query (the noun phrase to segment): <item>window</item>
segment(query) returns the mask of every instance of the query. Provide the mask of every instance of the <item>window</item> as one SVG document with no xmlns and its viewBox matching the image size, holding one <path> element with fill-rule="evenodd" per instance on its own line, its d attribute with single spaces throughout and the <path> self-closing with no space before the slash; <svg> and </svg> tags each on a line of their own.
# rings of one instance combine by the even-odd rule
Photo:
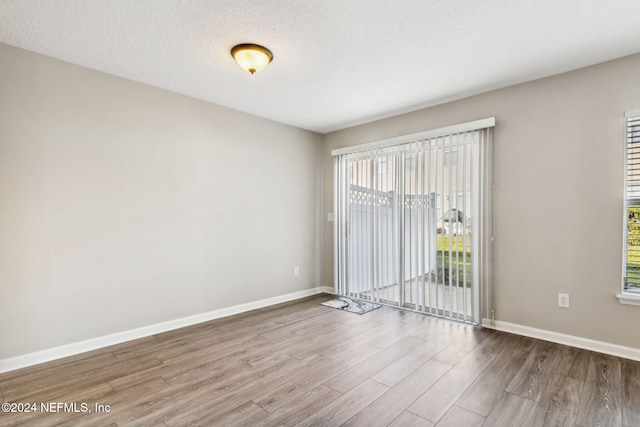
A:
<svg viewBox="0 0 640 427">
<path fill-rule="evenodd" d="M 622 288 L 623 294 L 618 296 L 621 302 L 640 305 L 640 111 L 625 114 L 625 189 L 624 212 L 623 267 L 623 279 Z M 625 294 L 633 296 L 623 301 Z"/>
<path fill-rule="evenodd" d="M 443 165 L 446 166 L 456 166 L 459 164 L 458 157 L 458 152 L 459 151 L 456 150 L 452 151 L 447 151 L 443 153 Z"/>
<path fill-rule="evenodd" d="M 388 166 L 387 165 L 387 157 L 383 157 L 381 158 L 376 159 L 377 165 L 377 174 L 380 175 L 386 175 Z"/>
<path fill-rule="evenodd" d="M 415 154 L 413 153 L 405 153 L 405 172 L 410 172 L 414 170 L 415 158 Z"/>
</svg>

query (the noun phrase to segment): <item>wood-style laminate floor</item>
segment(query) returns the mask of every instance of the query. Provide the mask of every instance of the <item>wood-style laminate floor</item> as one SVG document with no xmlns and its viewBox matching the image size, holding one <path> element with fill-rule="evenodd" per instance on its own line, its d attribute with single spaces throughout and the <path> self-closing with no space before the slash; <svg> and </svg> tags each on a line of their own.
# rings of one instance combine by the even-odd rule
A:
<svg viewBox="0 0 640 427">
<path fill-rule="evenodd" d="M 0 396 L 4 402 L 37 403 L 36 413 L 0 413 L 0 425 L 63 426 L 272 426 L 291 425 L 314 426 L 518 426 L 640 426 L 640 363 L 533 339 L 488 330 L 385 307 L 361 316 L 318 305 L 331 297 L 323 295 L 189 327 L 17 371 L 0 374 Z M 58 412 L 42 413 L 41 402 Z M 96 404 L 110 410 L 96 413 Z"/>
</svg>

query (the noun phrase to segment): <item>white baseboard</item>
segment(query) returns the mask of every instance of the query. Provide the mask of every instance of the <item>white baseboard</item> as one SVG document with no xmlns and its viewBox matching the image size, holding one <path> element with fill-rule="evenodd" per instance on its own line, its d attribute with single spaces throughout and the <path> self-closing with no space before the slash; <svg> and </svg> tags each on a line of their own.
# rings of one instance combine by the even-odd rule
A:
<svg viewBox="0 0 640 427">
<path fill-rule="evenodd" d="M 321 286 L 310 289 L 234 306 L 151 325 L 78 342 L 0 360 L 0 373 L 6 372 L 46 362 L 117 344 L 192 325 L 204 322 L 282 303 L 321 293 L 333 293 L 333 288 Z"/>
<path fill-rule="evenodd" d="M 497 320 L 493 323 L 491 319 L 482 319 L 482 326 L 496 330 L 539 339 L 588 350 L 633 360 L 640 361 L 640 349 L 632 348 L 609 343 L 545 330 L 520 325 Z"/>
<path fill-rule="evenodd" d="M 321 291 L 324 293 L 335 295 L 335 291 L 333 286 L 320 286 Z"/>
</svg>

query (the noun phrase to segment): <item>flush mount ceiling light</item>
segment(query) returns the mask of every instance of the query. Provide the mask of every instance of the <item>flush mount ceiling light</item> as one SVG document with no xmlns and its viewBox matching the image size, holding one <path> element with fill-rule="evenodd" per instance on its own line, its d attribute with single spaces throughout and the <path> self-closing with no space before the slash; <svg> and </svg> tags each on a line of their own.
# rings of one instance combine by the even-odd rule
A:
<svg viewBox="0 0 640 427">
<path fill-rule="evenodd" d="M 231 50 L 231 54 L 239 65 L 246 70 L 253 74 L 265 68 L 272 60 L 273 56 L 270 50 L 262 46 L 254 44 L 241 44 L 234 46 Z"/>
</svg>

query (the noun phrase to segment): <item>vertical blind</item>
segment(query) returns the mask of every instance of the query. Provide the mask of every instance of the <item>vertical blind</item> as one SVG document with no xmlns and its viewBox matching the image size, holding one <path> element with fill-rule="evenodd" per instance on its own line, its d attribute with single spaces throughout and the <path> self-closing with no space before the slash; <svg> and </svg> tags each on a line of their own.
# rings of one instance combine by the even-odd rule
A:
<svg viewBox="0 0 640 427">
<path fill-rule="evenodd" d="M 334 185 L 334 249 L 335 289 L 337 294 L 364 299 L 439 316 L 476 323 L 488 312 L 490 298 L 491 250 L 491 130 L 496 120 L 491 118 L 456 126 L 333 151 L 335 168 Z"/>
<path fill-rule="evenodd" d="M 640 292 L 640 111 L 625 114 L 626 175 L 625 196 L 625 216 L 623 257 L 623 291 Z"/>
</svg>

